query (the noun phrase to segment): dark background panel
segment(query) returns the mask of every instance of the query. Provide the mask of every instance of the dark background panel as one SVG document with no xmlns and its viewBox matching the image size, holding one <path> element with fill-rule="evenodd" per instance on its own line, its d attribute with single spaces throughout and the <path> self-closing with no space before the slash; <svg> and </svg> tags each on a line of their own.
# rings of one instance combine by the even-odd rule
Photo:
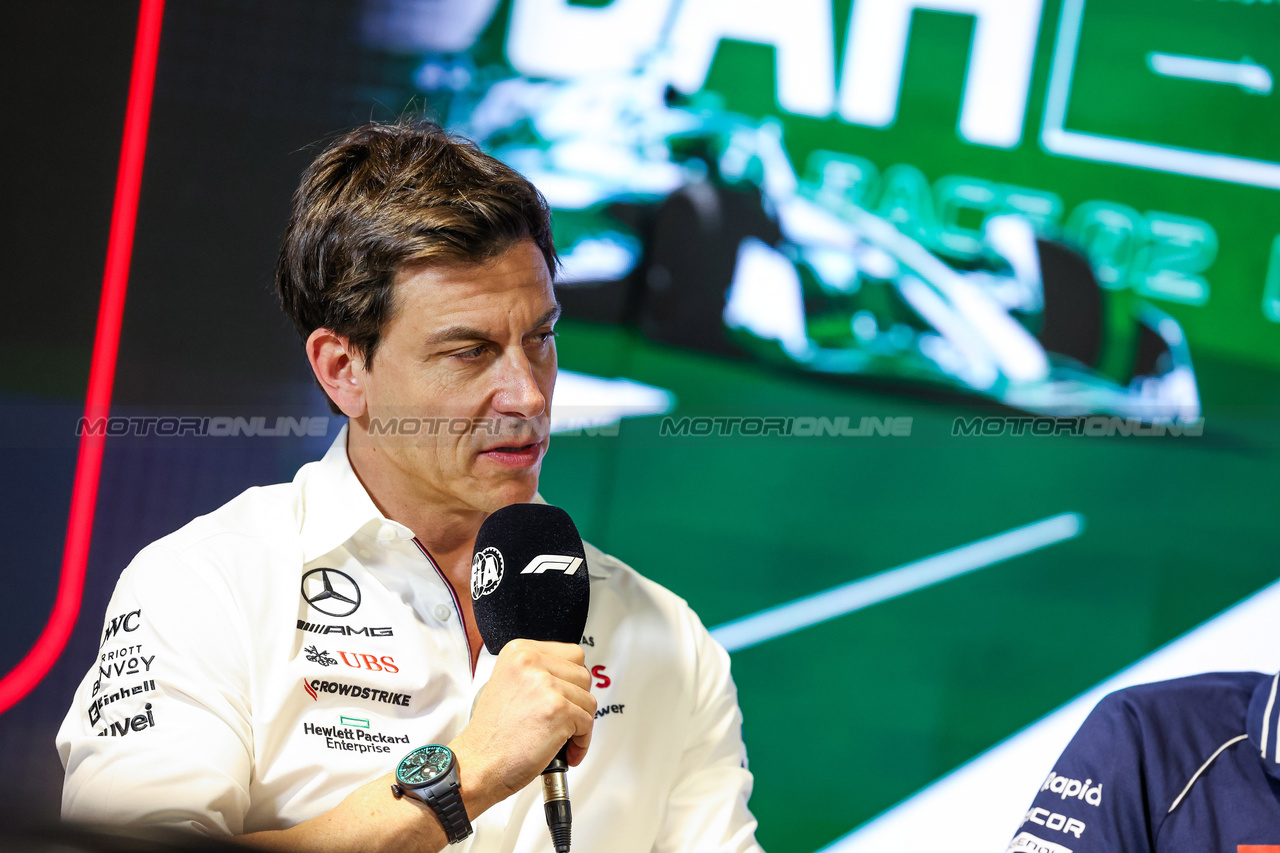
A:
<svg viewBox="0 0 1280 853">
<path fill-rule="evenodd" d="M 0 79 L 4 80 L 5 133 L 0 134 L 0 158 L 5 164 L 5 190 L 0 196 L 4 251 L 0 256 L 0 271 L 7 322 L 0 349 L 6 369 L 0 372 L 0 462 L 5 473 L 0 508 L 0 528 L 10 545 L 4 575 L 8 583 L 21 582 L 24 606 L 12 608 L 0 622 L 0 670 L 6 672 L 24 656 L 49 617 L 56 591 L 76 456 L 75 420 L 83 406 L 103 271 L 138 11 L 132 2 L 94 4 L 55 2 L 6 4 L 0 12 Z"/>
</svg>

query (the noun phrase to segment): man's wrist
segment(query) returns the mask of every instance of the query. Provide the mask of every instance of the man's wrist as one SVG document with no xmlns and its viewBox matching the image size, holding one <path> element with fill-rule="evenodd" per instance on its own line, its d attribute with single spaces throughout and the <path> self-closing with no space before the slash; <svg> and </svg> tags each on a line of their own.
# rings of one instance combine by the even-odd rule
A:
<svg viewBox="0 0 1280 853">
<path fill-rule="evenodd" d="M 473 821 L 490 808 L 506 797 L 510 792 L 501 791 L 498 786 L 492 784 L 481 753 L 470 750 L 463 737 L 460 736 L 447 745 L 454 754 L 458 775 L 461 795 L 469 820 Z"/>
</svg>

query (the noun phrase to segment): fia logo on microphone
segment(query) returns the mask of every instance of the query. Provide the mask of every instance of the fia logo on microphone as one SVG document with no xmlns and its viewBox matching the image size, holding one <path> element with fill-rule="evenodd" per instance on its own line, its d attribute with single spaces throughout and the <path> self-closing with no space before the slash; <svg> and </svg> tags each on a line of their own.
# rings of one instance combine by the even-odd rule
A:
<svg viewBox="0 0 1280 853">
<path fill-rule="evenodd" d="M 486 547 L 474 555 L 472 564 L 471 577 L 471 593 L 473 600 L 477 600 L 497 589 L 502 579 L 504 568 L 502 553 L 493 547 Z"/>
</svg>

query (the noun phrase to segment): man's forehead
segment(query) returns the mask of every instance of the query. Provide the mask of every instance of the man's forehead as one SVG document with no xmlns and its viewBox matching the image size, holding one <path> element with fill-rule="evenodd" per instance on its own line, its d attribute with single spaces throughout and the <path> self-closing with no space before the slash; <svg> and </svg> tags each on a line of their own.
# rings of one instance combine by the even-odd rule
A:
<svg viewBox="0 0 1280 853">
<path fill-rule="evenodd" d="M 395 289 L 398 315 L 406 309 L 417 316 L 414 325 L 434 331 L 462 323 L 479 326 L 514 321 L 536 326 L 554 320 L 559 311 L 545 257 L 531 239 L 517 243 L 497 256 L 476 262 L 458 261 L 422 264 L 406 268 L 397 275 Z"/>
<path fill-rule="evenodd" d="M 505 282 L 513 278 L 521 279 L 525 278 L 550 285 L 552 277 L 546 258 L 536 243 L 530 237 L 514 242 L 497 253 L 477 258 L 443 256 L 404 264 L 394 278 L 396 284 L 424 278 L 438 283 L 466 283 Z"/>
</svg>

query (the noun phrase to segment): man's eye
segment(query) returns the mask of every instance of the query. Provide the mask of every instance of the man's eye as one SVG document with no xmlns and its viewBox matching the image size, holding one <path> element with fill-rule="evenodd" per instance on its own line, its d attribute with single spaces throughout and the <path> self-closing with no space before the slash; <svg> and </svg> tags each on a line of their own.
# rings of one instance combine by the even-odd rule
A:
<svg viewBox="0 0 1280 853">
<path fill-rule="evenodd" d="M 545 343 L 553 339 L 558 336 L 554 330 L 550 330 L 538 334 L 537 336 L 540 341 Z"/>
<path fill-rule="evenodd" d="M 453 354 L 453 357 L 466 360 L 478 358 L 485 352 L 486 348 L 484 345 L 479 345 L 471 349 L 461 352 Z"/>
</svg>

